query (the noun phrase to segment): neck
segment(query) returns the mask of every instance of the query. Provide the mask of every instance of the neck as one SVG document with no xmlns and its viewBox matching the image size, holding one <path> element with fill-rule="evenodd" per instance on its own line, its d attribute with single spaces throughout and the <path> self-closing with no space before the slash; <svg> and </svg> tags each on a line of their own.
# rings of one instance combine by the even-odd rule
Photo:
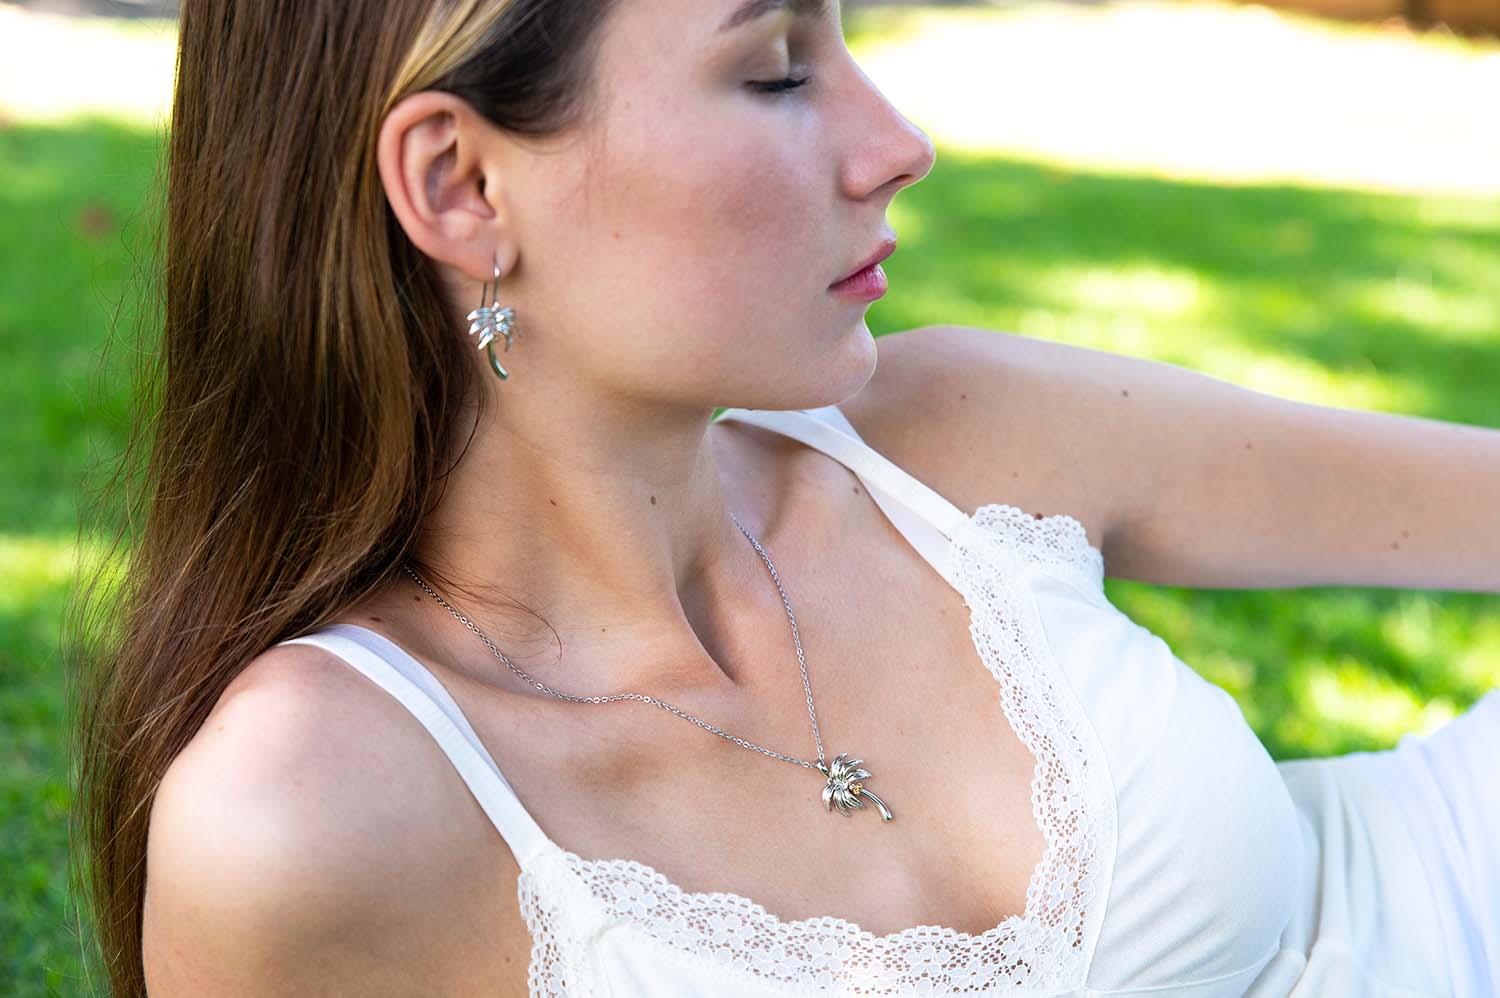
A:
<svg viewBox="0 0 1500 998">
<path fill-rule="evenodd" d="M 711 425 L 711 410 L 672 414 L 655 405 L 649 415 L 553 410 L 537 421 L 512 413 L 480 421 L 417 545 L 416 556 L 454 583 L 452 592 L 428 578 L 427 582 L 470 619 L 524 672 L 554 688 L 574 695 L 603 695 L 628 690 L 653 694 L 706 686 L 722 692 L 744 681 L 744 665 L 732 651 L 764 642 L 766 622 L 786 614 L 766 564 L 728 514 L 732 511 L 769 551 L 775 526 L 761 510 L 778 510 L 777 485 L 744 438 Z M 469 660 L 488 660 L 484 673 L 522 683 L 472 634 L 403 575 L 407 586 L 425 602 L 436 632 L 451 631 L 443 643 Z M 550 628 L 516 606 L 532 608 Z"/>
</svg>

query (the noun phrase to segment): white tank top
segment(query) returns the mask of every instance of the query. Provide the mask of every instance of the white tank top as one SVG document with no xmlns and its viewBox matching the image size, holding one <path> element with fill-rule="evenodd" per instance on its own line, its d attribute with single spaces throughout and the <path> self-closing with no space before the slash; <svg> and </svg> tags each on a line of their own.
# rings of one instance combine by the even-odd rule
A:
<svg viewBox="0 0 1500 998">
<path fill-rule="evenodd" d="M 318 645 L 343 659 L 408 707 L 446 753 L 520 864 L 518 902 L 533 939 L 528 985 L 532 996 L 767 998 L 794 995 L 1147 995 L 1151 998 L 1348 998 L 1445 996 L 1450 992 L 1433 899 L 1403 820 L 1377 786 L 1335 758 L 1276 763 L 1269 757 L 1231 696 L 1180 661 L 1163 641 L 1122 614 L 1103 593 L 1104 560 L 1073 516 L 1038 516 L 999 502 L 966 514 L 864 443 L 836 406 L 792 411 L 730 409 L 721 414 L 788 435 L 848 465 L 907 539 L 962 595 L 971 612 L 971 632 L 1015 734 L 1034 756 L 1033 813 L 1047 846 L 1029 881 L 1025 911 L 978 935 L 927 924 L 880 936 L 833 916 L 783 922 L 747 896 L 684 891 L 651 867 L 627 858 L 585 859 L 559 846 L 536 824 L 442 683 L 396 644 L 366 628 L 339 624 L 286 642 Z"/>
</svg>

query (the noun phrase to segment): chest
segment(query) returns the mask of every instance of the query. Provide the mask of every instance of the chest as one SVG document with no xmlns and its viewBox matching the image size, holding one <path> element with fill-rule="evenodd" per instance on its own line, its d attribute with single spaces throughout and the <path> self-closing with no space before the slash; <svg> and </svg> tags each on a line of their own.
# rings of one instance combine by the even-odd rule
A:
<svg viewBox="0 0 1500 998">
<path fill-rule="evenodd" d="M 882 936 L 918 925 L 937 925 L 976 935 L 1025 910 L 1027 889 L 1047 845 L 1031 805 L 1035 759 L 1004 714 L 1000 683 L 976 649 L 964 600 L 878 513 L 858 523 L 870 542 L 852 548 L 857 566 L 825 551 L 817 560 L 782 554 L 777 570 L 786 572 L 812 696 L 812 712 L 786 616 L 767 619 L 758 662 L 742 698 L 674 705 L 755 746 L 809 762 L 819 760 L 810 713 L 815 713 L 827 763 L 843 752 L 872 774 L 860 781 L 893 812 L 887 823 L 872 802 L 848 815 L 824 807 L 824 774 L 731 741 L 660 707 L 635 701 L 595 705 L 557 703 L 556 724 L 533 731 L 522 749 L 515 730 L 493 732 L 526 758 L 506 776 L 552 841 L 587 861 L 630 858 L 663 875 L 673 888 L 691 893 L 726 892 L 757 903 L 781 922 L 830 915 Z"/>
</svg>

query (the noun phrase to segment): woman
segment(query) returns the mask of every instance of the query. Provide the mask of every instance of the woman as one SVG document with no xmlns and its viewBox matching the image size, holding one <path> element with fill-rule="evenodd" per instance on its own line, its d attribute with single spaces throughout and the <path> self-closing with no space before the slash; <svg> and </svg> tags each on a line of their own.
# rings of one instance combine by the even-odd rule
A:
<svg viewBox="0 0 1500 998">
<path fill-rule="evenodd" d="M 1103 572 L 1206 584 L 1323 580 L 1500 587 L 1492 563 L 1457 543 L 1491 545 L 1500 434 L 1291 405 L 1162 365 L 946 326 L 871 339 L 863 310 L 882 289 L 890 199 L 932 168 L 933 146 L 883 99 L 843 47 L 837 4 L 680 0 L 247 4 L 185 2 L 168 176 L 165 347 L 151 416 L 146 517 L 105 669 L 86 687 L 81 796 L 100 934 L 116 995 L 629 995 L 918 994 L 1003 990 L 1029 994 L 1322 995 L 1478 993 L 1495 961 L 1495 911 L 1438 875 L 1500 887 L 1480 838 L 1497 830 L 1495 793 L 1442 768 L 1496 743 L 1494 695 L 1422 748 L 1276 766 L 1233 704 L 1104 599 Z M 1332 494 L 1375 466 L 1355 459 L 1269 499 L 1263 485 L 1376 447 L 1414 476 L 1398 493 L 1408 553 L 1333 551 L 1388 529 L 1365 497 Z M 1252 532 L 1184 544 L 1176 534 L 1219 514 L 1255 526 L 1286 506 L 1279 556 Z M 1437 471 L 1462 473 L 1475 496 L 1429 512 L 1422 502 Z M 1451 824 L 1401 810 L 1422 787 L 1465 808 Z M 1175 484 L 1206 468 L 1227 477 L 1216 497 Z"/>
</svg>

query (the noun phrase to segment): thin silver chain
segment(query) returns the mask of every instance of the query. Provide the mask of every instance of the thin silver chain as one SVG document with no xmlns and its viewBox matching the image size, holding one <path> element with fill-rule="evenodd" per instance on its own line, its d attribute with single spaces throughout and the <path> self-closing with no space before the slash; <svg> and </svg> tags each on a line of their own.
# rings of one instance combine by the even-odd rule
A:
<svg viewBox="0 0 1500 998">
<path fill-rule="evenodd" d="M 826 763 L 798 630 L 791 606 L 774 565 L 757 539 L 730 513 L 731 517 L 765 562 L 780 594 L 790 621 L 818 754 L 819 765 L 765 748 L 730 734 L 662 700 L 639 693 L 625 693 L 599 697 L 584 697 L 561 693 L 530 677 L 512 663 L 478 627 L 436 592 L 407 565 L 402 566 L 415 582 L 451 614 L 475 633 L 503 663 L 529 684 L 557 698 L 575 702 L 602 703 L 632 699 L 654 704 L 742 746 L 787 762 L 822 771 Z"/>
</svg>

